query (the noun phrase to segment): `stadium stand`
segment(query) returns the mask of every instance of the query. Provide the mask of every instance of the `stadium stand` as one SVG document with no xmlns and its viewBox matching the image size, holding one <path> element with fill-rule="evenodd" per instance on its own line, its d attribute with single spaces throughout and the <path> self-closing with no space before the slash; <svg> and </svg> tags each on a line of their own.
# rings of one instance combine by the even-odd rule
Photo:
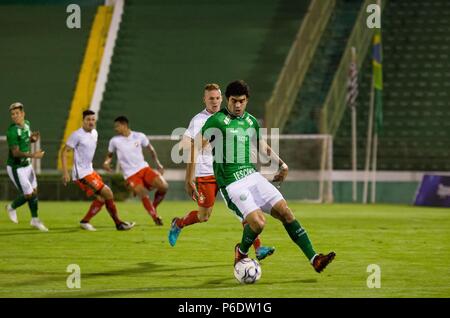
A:
<svg viewBox="0 0 450 318">
<path fill-rule="evenodd" d="M 383 103 L 384 125 L 383 131 L 379 138 L 378 161 L 378 170 L 387 170 L 446 171 L 450 169 L 450 153 L 447 146 L 450 135 L 450 101 L 449 97 L 450 77 L 449 47 L 450 43 L 449 31 L 450 3 L 444 0 L 429 1 L 388 1 L 385 9 L 383 23 Z M 372 75 L 371 51 L 368 55 L 360 72 L 358 106 L 358 169 L 364 169 L 365 146 Z M 350 114 L 348 110 L 343 118 L 335 139 L 334 148 L 334 164 L 336 169 L 351 169 L 350 149 L 351 145 L 351 125 Z"/>
<path fill-rule="evenodd" d="M 201 95 L 204 84 L 208 82 L 217 82 L 223 87 L 231 80 L 242 78 L 249 82 L 252 90 L 251 95 L 250 110 L 259 118 L 263 117 L 264 103 L 269 97 L 295 35 L 301 23 L 302 18 L 308 7 L 309 1 L 268 0 L 232 1 L 208 1 L 178 0 L 169 2 L 160 0 L 151 2 L 140 0 L 128 0 L 126 4 L 106 90 L 100 113 L 99 132 L 102 139 L 109 138 L 112 134 L 112 118 L 125 113 L 129 117 L 133 128 L 151 134 L 170 134 L 174 128 L 186 126 L 192 116 L 200 110 L 202 104 Z"/>
<path fill-rule="evenodd" d="M 321 39 L 315 54 L 314 59 L 308 71 L 304 82 L 298 94 L 295 105 L 287 122 L 284 128 L 284 133 L 306 134 L 319 133 L 318 121 L 319 112 L 324 102 L 340 60 L 346 45 L 347 40 L 354 25 L 356 17 L 360 9 L 360 0 L 341 0 L 337 1 L 333 13 Z"/>
<path fill-rule="evenodd" d="M 71 1 L 10 0 L 2 2 L 0 12 L 2 48 L 0 52 L 0 67 L 3 76 L 0 77 L 0 104 L 2 108 L 0 119 L 1 135 L 5 134 L 10 122 L 8 107 L 12 102 L 20 101 L 25 105 L 27 117 L 32 122 L 32 129 L 41 131 L 42 147 L 46 152 L 46 156 L 42 162 L 42 169 L 55 169 L 58 148 L 64 129 L 69 108 L 92 21 L 96 10 L 96 6 L 104 1 L 92 0 L 77 1 L 82 10 L 81 21 L 81 29 L 67 29 L 66 24 L 67 14 L 66 7 Z M 2 150 L 0 167 L 5 167 L 7 152 Z"/>
</svg>

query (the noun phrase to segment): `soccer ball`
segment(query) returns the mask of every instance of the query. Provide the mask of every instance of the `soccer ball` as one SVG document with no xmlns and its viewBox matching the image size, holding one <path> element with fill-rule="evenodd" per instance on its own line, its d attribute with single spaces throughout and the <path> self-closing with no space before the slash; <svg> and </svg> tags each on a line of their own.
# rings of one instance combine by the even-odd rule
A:
<svg viewBox="0 0 450 318">
<path fill-rule="evenodd" d="M 237 263 L 234 267 L 234 276 L 240 283 L 245 284 L 250 284 L 254 283 L 261 278 L 262 271 L 260 265 L 257 260 L 252 259 L 248 258 L 244 258 Z"/>
</svg>

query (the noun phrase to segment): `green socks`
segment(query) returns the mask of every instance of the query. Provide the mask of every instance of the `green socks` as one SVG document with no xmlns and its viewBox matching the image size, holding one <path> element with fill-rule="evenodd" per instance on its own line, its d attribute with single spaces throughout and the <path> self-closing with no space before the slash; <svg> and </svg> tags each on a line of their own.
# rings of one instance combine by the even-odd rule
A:
<svg viewBox="0 0 450 318">
<path fill-rule="evenodd" d="M 23 196 L 25 195 L 20 195 L 11 203 L 11 207 L 14 209 L 16 209 L 23 205 L 27 202 L 27 199 Z"/>
<path fill-rule="evenodd" d="M 252 245 L 254 240 L 258 237 L 258 233 L 255 233 L 251 228 L 249 224 L 246 224 L 244 227 L 242 240 L 239 248 L 242 253 L 247 254 L 249 250 L 249 249 Z"/>
<path fill-rule="evenodd" d="M 301 227 L 300 223 L 296 220 L 292 222 L 283 224 L 290 237 L 300 248 L 308 259 L 311 260 L 316 254 L 305 230 Z"/>
<path fill-rule="evenodd" d="M 38 200 L 37 196 L 34 196 L 28 200 L 28 204 L 31 212 L 31 214 L 33 218 L 37 218 L 38 216 Z"/>
</svg>

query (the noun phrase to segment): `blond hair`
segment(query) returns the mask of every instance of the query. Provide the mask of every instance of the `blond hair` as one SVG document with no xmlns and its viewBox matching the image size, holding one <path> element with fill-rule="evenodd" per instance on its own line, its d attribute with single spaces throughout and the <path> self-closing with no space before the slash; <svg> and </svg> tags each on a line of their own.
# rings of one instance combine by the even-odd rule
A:
<svg viewBox="0 0 450 318">
<path fill-rule="evenodd" d="M 220 91 L 220 86 L 218 84 L 214 83 L 209 83 L 205 85 L 204 90 L 207 91 L 211 91 L 216 90 Z"/>
</svg>

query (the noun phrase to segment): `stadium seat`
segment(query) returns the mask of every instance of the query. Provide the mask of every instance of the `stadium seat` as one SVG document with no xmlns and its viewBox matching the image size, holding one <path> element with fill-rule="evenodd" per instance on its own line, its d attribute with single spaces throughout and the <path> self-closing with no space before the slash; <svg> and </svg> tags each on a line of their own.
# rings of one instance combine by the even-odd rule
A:
<svg viewBox="0 0 450 318">
<path fill-rule="evenodd" d="M 450 138 L 450 111 L 449 107 L 450 67 L 448 60 L 448 50 L 450 43 L 448 21 L 450 6 L 448 1 L 438 0 L 430 2 L 401 0 L 388 2 L 384 11 L 383 34 L 383 62 L 384 82 L 383 101 L 384 117 L 383 130 L 379 140 L 379 149 L 378 168 L 385 170 L 433 170 L 444 171 L 450 168 L 447 143 Z M 359 148 L 359 168 L 363 169 L 364 161 L 365 147 L 372 67 L 369 53 L 360 72 L 359 110 L 358 114 Z M 350 113 L 346 112 L 335 138 L 335 158 L 334 166 L 338 169 L 349 169 L 351 137 Z"/>
</svg>

